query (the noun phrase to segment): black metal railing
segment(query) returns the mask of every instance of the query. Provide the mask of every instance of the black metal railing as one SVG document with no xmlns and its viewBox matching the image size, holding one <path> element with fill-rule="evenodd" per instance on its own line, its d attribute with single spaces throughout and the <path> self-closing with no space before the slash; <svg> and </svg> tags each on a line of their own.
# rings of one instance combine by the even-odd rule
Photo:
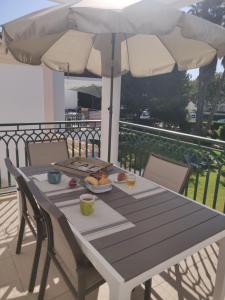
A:
<svg viewBox="0 0 225 300">
<path fill-rule="evenodd" d="M 0 189 L 14 185 L 14 182 L 5 167 L 4 160 L 5 157 L 9 157 L 17 167 L 26 166 L 28 162 L 26 150 L 26 142 L 40 142 L 53 141 L 62 139 L 66 139 L 70 155 L 72 157 L 76 155 L 88 157 L 95 156 L 100 157 L 100 120 L 89 121 L 81 120 L 83 121 L 69 122 L 27 123 L 0 124 Z"/>
<path fill-rule="evenodd" d="M 84 118 L 84 114 L 82 113 L 77 113 L 79 112 L 74 113 L 68 112 L 69 113 L 65 113 L 65 121 L 74 122 L 81 120 L 85 119 Z"/>
<path fill-rule="evenodd" d="M 189 164 L 192 168 L 192 173 L 185 191 L 185 195 L 204 204 L 222 211 L 224 210 L 225 196 L 225 142 L 171 131 L 125 122 L 120 122 L 119 162 L 122 167 L 129 170 L 142 175 L 150 153 L 160 154 L 171 159 Z"/>
<path fill-rule="evenodd" d="M 191 166 L 193 171 L 184 193 L 189 197 L 202 203 L 222 211 L 224 210 L 225 196 L 225 142 L 156 128 L 125 122 L 120 122 L 119 161 L 121 166 L 126 169 L 142 175 L 144 169 L 150 153 L 154 153 L 159 154 L 177 161 L 185 162 Z M 82 121 L 43 123 L 0 124 L 0 189 L 14 185 L 13 180 L 7 172 L 4 163 L 4 157 L 10 157 L 17 167 L 27 165 L 26 141 L 40 142 L 66 139 L 68 144 L 69 150 L 71 156 L 100 157 L 100 137 L 101 131 L 100 124 L 100 120 L 89 121 L 83 120 Z"/>
</svg>

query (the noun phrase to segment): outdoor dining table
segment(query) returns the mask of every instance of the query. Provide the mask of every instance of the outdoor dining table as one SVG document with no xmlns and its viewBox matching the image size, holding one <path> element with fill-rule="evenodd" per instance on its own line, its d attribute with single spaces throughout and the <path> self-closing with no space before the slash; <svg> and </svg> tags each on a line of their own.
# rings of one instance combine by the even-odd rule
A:
<svg viewBox="0 0 225 300">
<path fill-rule="evenodd" d="M 114 167 L 110 174 L 113 184 L 112 191 L 96 195 L 99 201 L 93 215 L 86 217 L 78 214 L 77 210 L 80 195 L 88 191 L 82 186 L 72 189 L 65 186 L 60 188 L 56 185 L 46 189 L 45 194 L 65 214 L 78 241 L 84 253 L 109 285 L 110 293 L 110 300 L 130 300 L 132 290 L 137 286 L 207 246 L 218 241 L 219 251 L 217 273 L 213 300 L 224 300 L 225 292 L 225 216 L 221 213 L 164 188 L 138 175 L 134 188 L 128 188 L 126 184 L 119 184 L 114 181 L 119 170 Z M 27 178 L 46 173 L 53 166 L 23 167 L 19 169 Z M 95 220 L 95 213 L 103 221 L 108 219 L 109 223 L 103 223 L 99 226 L 88 228 L 88 224 Z M 86 223 L 86 232 L 81 230 L 80 225 L 81 217 Z M 110 212 L 114 217 L 110 224 Z M 80 223 L 75 223 L 77 218 Z"/>
</svg>

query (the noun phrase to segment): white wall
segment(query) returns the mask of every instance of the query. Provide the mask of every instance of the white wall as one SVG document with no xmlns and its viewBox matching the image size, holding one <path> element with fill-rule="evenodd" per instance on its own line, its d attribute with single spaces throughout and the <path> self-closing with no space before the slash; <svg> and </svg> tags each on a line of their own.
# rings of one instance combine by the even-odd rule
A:
<svg viewBox="0 0 225 300">
<path fill-rule="evenodd" d="M 44 84 L 43 88 L 44 102 L 44 118 L 46 122 L 59 121 L 64 121 L 65 119 L 65 107 L 64 86 L 64 73 L 62 72 L 56 72 L 51 70 L 46 67 L 43 67 L 43 80 Z"/>
<path fill-rule="evenodd" d="M 64 73 L 54 72 L 45 67 L 37 66 L 37 67 L 25 65 L 10 64 L 0 64 L 0 123 L 18 123 L 41 122 L 64 121 L 64 112 L 65 108 L 64 93 Z M 4 163 L 4 159 L 6 156 L 6 150 L 5 143 L 0 140 L 0 166 L 2 185 L 7 187 L 7 172 Z M 9 153 L 14 165 L 16 162 L 16 147 L 15 143 L 12 139 L 9 144 Z M 18 146 L 20 157 L 20 166 L 24 165 L 25 156 L 24 155 L 24 144 L 22 140 L 19 141 Z"/>
<path fill-rule="evenodd" d="M 16 65 L 0 64 L 0 123 L 25 122 L 33 122 L 44 121 L 44 113 L 43 74 L 41 67 L 37 67 Z"/>
<path fill-rule="evenodd" d="M 78 93 L 75 91 L 65 89 L 65 108 L 68 109 L 75 109 L 78 105 Z"/>
</svg>

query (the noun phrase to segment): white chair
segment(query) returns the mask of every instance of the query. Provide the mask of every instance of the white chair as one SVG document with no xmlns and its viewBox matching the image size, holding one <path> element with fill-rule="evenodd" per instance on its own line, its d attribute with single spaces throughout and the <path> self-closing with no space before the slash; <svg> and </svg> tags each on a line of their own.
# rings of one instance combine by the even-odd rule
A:
<svg viewBox="0 0 225 300">
<path fill-rule="evenodd" d="M 45 222 L 47 230 L 47 251 L 42 277 L 38 298 L 38 300 L 43 300 L 45 294 L 49 270 L 51 261 L 55 265 L 72 294 L 76 300 L 86 300 L 88 295 L 88 299 L 97 300 L 98 292 L 99 287 L 105 282 L 104 280 L 83 253 L 77 241 L 65 216 L 53 203 L 49 201 L 31 179 L 28 183 L 30 190 L 40 206 Z"/>
<path fill-rule="evenodd" d="M 183 193 L 186 184 L 190 173 L 190 167 L 184 164 L 171 161 L 163 157 L 153 154 L 151 154 L 148 161 L 145 169 L 143 175 L 143 177 L 152 181 L 162 186 L 178 193 Z"/>
<path fill-rule="evenodd" d="M 33 166 L 43 165 L 61 161 L 65 160 L 69 158 L 69 155 L 68 148 L 66 140 L 61 140 L 49 142 L 42 142 L 30 143 L 32 142 L 27 143 L 27 148 L 29 164 Z"/>
<path fill-rule="evenodd" d="M 178 193 L 182 194 L 184 190 L 190 174 L 191 168 L 184 164 L 171 161 L 163 157 L 154 154 L 150 154 L 146 167 L 143 174 L 143 177 L 152 181 L 162 186 Z M 151 279 L 145 282 L 145 289 L 144 300 L 149 300 L 151 297 Z"/>
</svg>

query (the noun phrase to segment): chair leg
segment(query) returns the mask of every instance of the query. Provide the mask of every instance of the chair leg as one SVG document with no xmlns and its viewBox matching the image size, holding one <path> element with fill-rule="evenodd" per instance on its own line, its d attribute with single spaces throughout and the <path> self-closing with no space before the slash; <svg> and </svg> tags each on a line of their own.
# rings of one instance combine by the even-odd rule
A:
<svg viewBox="0 0 225 300">
<path fill-rule="evenodd" d="M 43 273 L 42 276 L 40 288 L 38 296 L 38 300 L 43 300 L 44 298 L 47 282 L 49 270 L 50 266 L 51 258 L 48 252 L 46 255 L 46 257 L 44 267 Z"/>
<path fill-rule="evenodd" d="M 144 300 L 148 300 L 151 299 L 151 291 L 152 279 L 150 279 L 146 281 L 145 284 L 145 285 Z"/>
<path fill-rule="evenodd" d="M 28 291 L 31 292 L 33 292 L 36 280 L 37 273 L 39 262 L 41 251 L 43 239 L 42 233 L 41 235 L 38 231 L 37 233 L 36 247 L 35 251 L 33 264 L 32 269 L 29 285 Z"/>
<path fill-rule="evenodd" d="M 16 250 L 16 254 L 20 254 L 21 252 L 21 248 L 24 234 L 25 226 L 25 219 L 23 215 L 21 218 L 21 220 L 20 225 L 18 238 Z"/>
<path fill-rule="evenodd" d="M 85 294 L 86 296 L 85 289 L 86 281 L 85 276 L 79 276 L 78 281 L 78 300 L 85 300 Z"/>
</svg>

